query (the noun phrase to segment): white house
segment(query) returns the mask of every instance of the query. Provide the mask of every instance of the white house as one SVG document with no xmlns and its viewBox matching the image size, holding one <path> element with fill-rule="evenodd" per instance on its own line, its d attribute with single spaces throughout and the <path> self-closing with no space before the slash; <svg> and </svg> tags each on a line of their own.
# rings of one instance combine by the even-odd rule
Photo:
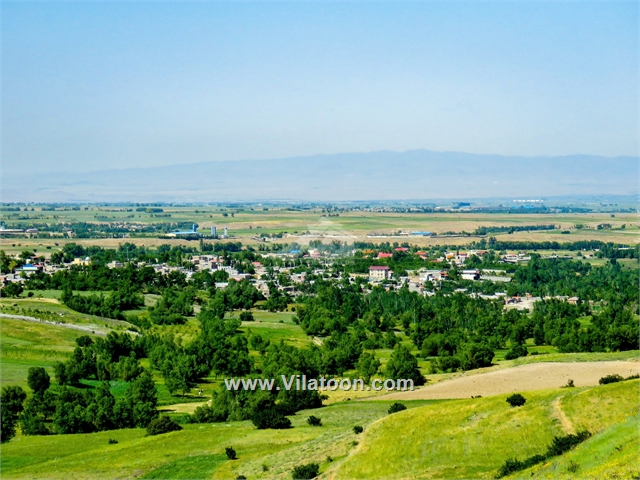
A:
<svg viewBox="0 0 640 480">
<path fill-rule="evenodd" d="M 392 278 L 393 273 L 388 266 L 370 266 L 369 269 L 369 277 L 374 280 L 384 280 Z"/>
</svg>

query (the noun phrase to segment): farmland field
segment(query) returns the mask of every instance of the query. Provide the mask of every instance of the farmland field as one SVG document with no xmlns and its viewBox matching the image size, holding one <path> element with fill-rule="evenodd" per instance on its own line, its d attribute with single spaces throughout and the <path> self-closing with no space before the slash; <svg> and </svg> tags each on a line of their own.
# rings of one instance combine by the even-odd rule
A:
<svg viewBox="0 0 640 480">
<path fill-rule="evenodd" d="M 546 230 L 490 234 L 498 240 L 519 241 L 544 241 L 571 242 L 579 240 L 597 240 L 635 245 L 640 237 L 636 214 L 616 213 L 614 217 L 609 213 L 489 214 L 477 213 L 406 213 L 349 211 L 328 218 L 320 209 L 300 212 L 275 206 L 263 212 L 257 208 L 187 207 L 163 207 L 165 217 L 159 218 L 144 212 L 128 212 L 123 208 L 104 208 L 91 206 L 88 210 L 56 210 L 54 220 L 52 212 L 29 212 L 29 220 L 20 220 L 21 224 L 52 222 L 56 223 L 93 222 L 100 224 L 123 222 L 150 224 L 173 222 L 197 223 L 199 232 L 207 234 L 212 226 L 217 226 L 219 235 L 227 227 L 232 240 L 252 244 L 258 243 L 255 237 L 264 234 L 283 234 L 283 237 L 269 241 L 306 244 L 313 240 L 352 242 L 356 240 L 375 243 L 409 241 L 420 246 L 437 245 L 463 245 L 481 237 L 442 236 L 449 233 L 471 232 L 480 227 L 539 225 L 556 224 L 556 230 Z M 50 238 L 44 233 L 38 238 L 2 238 L 2 248 L 9 252 L 18 252 L 27 248 L 36 248 L 39 254 L 47 255 L 70 241 L 85 245 L 97 245 L 113 249 L 126 240 L 116 238 L 74 239 L 56 237 Z M 195 242 L 182 239 L 159 239 L 157 234 L 133 234 L 126 241 L 139 245 L 156 246 L 165 243 L 190 245 Z M 436 237 L 397 236 L 401 232 L 426 231 L 437 233 Z M 599 224 L 610 224 L 610 229 L 596 229 Z M 570 234 L 560 234 L 563 230 Z"/>
</svg>

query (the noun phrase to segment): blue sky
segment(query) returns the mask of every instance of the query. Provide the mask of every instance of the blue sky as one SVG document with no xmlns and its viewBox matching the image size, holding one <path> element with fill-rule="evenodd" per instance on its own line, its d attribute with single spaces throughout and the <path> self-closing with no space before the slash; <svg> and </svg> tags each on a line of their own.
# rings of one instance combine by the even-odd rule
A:
<svg viewBox="0 0 640 480">
<path fill-rule="evenodd" d="M 2 71 L 3 169 L 6 175 L 42 171 L 79 171 L 226 160 L 278 158 L 323 153 L 421 149 L 514 155 L 561 155 L 578 153 L 611 156 L 638 154 L 638 6 L 637 2 L 581 3 L 252 3 L 2 2 Z"/>
</svg>

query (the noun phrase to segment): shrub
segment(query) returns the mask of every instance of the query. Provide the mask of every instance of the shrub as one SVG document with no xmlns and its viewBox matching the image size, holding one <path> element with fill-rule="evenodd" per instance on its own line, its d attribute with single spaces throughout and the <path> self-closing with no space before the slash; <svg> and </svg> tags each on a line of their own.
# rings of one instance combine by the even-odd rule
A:
<svg viewBox="0 0 640 480">
<path fill-rule="evenodd" d="M 527 356 L 529 352 L 528 351 L 526 346 L 522 344 L 517 344 L 513 346 L 512 346 L 505 356 L 505 359 L 508 360 L 516 359 L 517 358 Z"/>
<path fill-rule="evenodd" d="M 291 428 L 291 421 L 274 408 L 271 408 L 266 410 L 255 410 L 251 418 L 253 424 L 259 429 L 286 429 Z"/>
<path fill-rule="evenodd" d="M 396 402 L 389 407 L 388 412 L 390 414 L 392 414 L 401 411 L 406 410 L 407 408 L 404 404 Z"/>
<path fill-rule="evenodd" d="M 546 456 L 548 458 L 561 455 L 587 439 L 592 434 L 585 430 L 575 434 L 571 434 L 559 437 L 554 437 L 551 444 L 549 445 Z"/>
<path fill-rule="evenodd" d="M 228 459 L 231 460 L 235 460 L 237 457 L 236 451 L 231 447 L 226 447 L 225 449 L 225 453 Z"/>
<path fill-rule="evenodd" d="M 507 397 L 506 401 L 513 407 L 517 407 L 522 406 L 526 403 L 526 399 L 521 395 L 516 393 L 508 397 Z"/>
<path fill-rule="evenodd" d="M 253 314 L 249 311 L 245 311 L 241 312 L 239 317 L 240 321 L 245 322 L 250 322 L 254 321 L 254 319 Z"/>
<path fill-rule="evenodd" d="M 612 374 L 606 376 L 599 379 L 599 384 L 602 385 L 619 382 L 624 380 L 625 379 L 621 376 L 617 374 Z"/>
<path fill-rule="evenodd" d="M 568 379 L 566 385 L 565 384 L 563 388 L 573 388 L 575 387 L 574 382 L 572 379 Z"/>
<path fill-rule="evenodd" d="M 292 473 L 293 480 L 307 480 L 315 478 L 319 472 L 319 465 L 316 463 L 310 463 L 295 467 Z"/>
<path fill-rule="evenodd" d="M 322 424 L 321 419 L 312 415 L 313 416 L 308 417 L 307 422 L 310 426 L 321 426 Z"/>
<path fill-rule="evenodd" d="M 359 434 L 363 432 L 363 427 L 358 425 L 353 427 L 353 430 L 355 434 Z"/>
<path fill-rule="evenodd" d="M 167 416 L 161 416 L 161 417 L 151 421 L 147 428 L 147 436 L 162 434 L 167 433 L 174 431 L 182 430 L 182 427 L 176 422 L 172 419 Z"/>
<path fill-rule="evenodd" d="M 506 460 L 500 468 L 495 478 L 501 478 L 515 472 L 529 468 L 537 464 L 541 463 L 545 461 L 545 456 L 541 455 L 535 455 L 522 461 L 515 459 L 510 459 Z"/>
<path fill-rule="evenodd" d="M 112 445 L 114 444 L 118 444 L 118 441 L 115 439 L 109 439 L 108 442 L 108 444 Z"/>
<path fill-rule="evenodd" d="M 578 471 L 579 467 L 579 466 L 574 460 L 570 461 L 567 470 L 571 473 L 575 473 Z"/>
</svg>

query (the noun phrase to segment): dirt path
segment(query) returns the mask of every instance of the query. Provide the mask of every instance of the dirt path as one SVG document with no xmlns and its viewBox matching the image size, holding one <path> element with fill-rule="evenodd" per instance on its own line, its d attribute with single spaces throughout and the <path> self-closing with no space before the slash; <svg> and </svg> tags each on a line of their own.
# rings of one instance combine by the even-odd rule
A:
<svg viewBox="0 0 640 480">
<path fill-rule="evenodd" d="M 375 400 L 381 400 L 402 399 L 406 400 L 417 399 L 439 399 L 468 398 L 479 395 L 488 396 L 527 391 L 564 387 L 569 379 L 573 380 L 576 387 L 597 385 L 600 378 L 610 374 L 617 374 L 626 377 L 640 373 L 640 362 L 626 361 L 605 361 L 597 362 L 564 363 L 560 362 L 546 363 L 536 363 L 498 370 L 482 374 L 470 375 L 465 375 L 412 391 L 401 392 L 375 397 Z"/>
<path fill-rule="evenodd" d="M 5 318 L 16 319 L 31 322 L 41 323 L 57 327 L 73 329 L 86 332 L 91 333 L 102 336 L 107 336 L 108 331 L 101 327 L 95 326 L 86 326 L 43 320 L 33 317 L 20 315 L 6 314 L 0 314 L 0 318 Z M 136 332 L 128 332 L 134 334 Z"/>
<path fill-rule="evenodd" d="M 562 408 L 561 401 L 564 396 L 557 397 L 552 403 L 553 415 L 560 423 L 565 434 L 574 434 L 575 430 L 573 425 L 567 416 Z"/>
</svg>

